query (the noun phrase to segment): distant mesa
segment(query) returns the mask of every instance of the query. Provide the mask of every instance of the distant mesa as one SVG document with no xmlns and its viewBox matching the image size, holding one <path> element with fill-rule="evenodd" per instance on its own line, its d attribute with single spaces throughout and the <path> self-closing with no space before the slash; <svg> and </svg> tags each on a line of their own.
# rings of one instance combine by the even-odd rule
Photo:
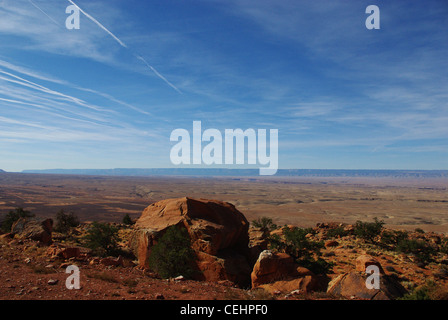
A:
<svg viewBox="0 0 448 320">
<path fill-rule="evenodd" d="M 0 173 L 6 173 L 6 171 L 5 171 L 1 169 L 0 168 Z"/>
<path fill-rule="evenodd" d="M 60 174 L 83 175 L 130 176 L 231 176 L 236 177 L 259 176 L 259 169 L 204 168 L 179 168 L 126 168 L 104 169 L 56 169 L 34 170 L 23 170 L 22 173 L 45 174 Z M 402 170 L 338 169 L 279 169 L 274 176 L 283 177 L 378 177 L 401 178 L 448 178 L 448 170 Z"/>
</svg>

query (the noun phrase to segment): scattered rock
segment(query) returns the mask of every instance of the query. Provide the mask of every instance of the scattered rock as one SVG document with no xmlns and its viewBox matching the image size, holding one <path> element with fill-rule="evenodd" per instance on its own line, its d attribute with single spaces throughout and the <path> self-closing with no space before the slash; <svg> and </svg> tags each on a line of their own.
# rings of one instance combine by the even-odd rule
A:
<svg viewBox="0 0 448 320">
<path fill-rule="evenodd" d="M 117 257 L 119 258 L 111 257 L 106 257 L 99 260 L 101 261 L 99 261 L 102 265 L 109 266 L 115 266 L 115 267 L 119 266 L 123 266 L 123 257 L 121 256 Z"/>
<path fill-rule="evenodd" d="M 47 283 L 49 285 L 54 285 L 58 284 L 59 280 L 55 279 L 49 279 Z"/>
<path fill-rule="evenodd" d="M 340 244 L 335 240 L 329 240 L 325 242 L 325 247 L 336 247 Z"/>
<path fill-rule="evenodd" d="M 184 281 L 185 280 L 184 276 L 181 275 L 176 277 L 172 280 L 177 281 Z"/>
<path fill-rule="evenodd" d="M 51 245 L 52 241 L 53 219 L 49 219 L 41 220 L 43 219 L 20 218 L 13 224 L 11 228 L 11 232 L 20 238 L 25 239 L 23 238 L 34 240 L 39 242 L 44 245 Z"/>
</svg>

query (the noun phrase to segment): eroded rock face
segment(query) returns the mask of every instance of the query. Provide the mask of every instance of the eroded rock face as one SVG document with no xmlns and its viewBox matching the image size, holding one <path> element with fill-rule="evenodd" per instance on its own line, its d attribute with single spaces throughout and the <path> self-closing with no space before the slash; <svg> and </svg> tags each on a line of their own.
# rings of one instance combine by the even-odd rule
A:
<svg viewBox="0 0 448 320">
<path fill-rule="evenodd" d="M 367 300 L 392 300 L 403 296 L 407 292 L 398 281 L 391 277 L 384 275 L 380 275 L 380 280 L 379 289 L 369 288 L 366 285 L 367 275 L 354 271 L 352 271 L 341 275 L 334 279 L 329 285 L 327 292 L 328 293 L 349 298 L 353 298 Z"/>
<path fill-rule="evenodd" d="M 54 220 L 50 219 L 41 220 L 37 219 L 21 218 L 12 225 L 11 229 L 11 233 L 16 235 L 20 238 L 25 238 L 37 241 L 44 245 L 51 245 L 53 241 L 52 240 L 53 221 Z"/>
<path fill-rule="evenodd" d="M 248 232 L 249 224 L 246 218 L 230 203 L 214 200 L 184 198 L 162 200 L 147 207 L 135 224 L 135 231 L 130 242 L 130 246 L 137 258 L 141 267 L 149 268 L 148 260 L 153 247 L 168 228 L 175 225 L 183 227 L 187 230 L 191 240 L 191 245 L 197 256 L 197 264 L 203 279 L 212 281 L 223 280 L 229 280 L 241 284 L 250 284 L 250 272 L 248 244 L 249 240 Z"/>
<path fill-rule="evenodd" d="M 369 255 L 360 255 L 356 260 L 355 262 L 356 266 L 356 271 L 360 272 L 365 273 L 367 268 L 372 265 L 378 267 L 380 273 L 384 275 L 384 271 L 381 265 L 376 259 Z"/>
<path fill-rule="evenodd" d="M 265 284 L 270 283 L 281 280 L 289 279 L 296 276 L 296 270 L 297 266 L 295 265 L 294 260 L 291 256 L 285 253 L 276 253 L 269 250 L 264 250 L 260 255 L 256 263 L 255 264 L 251 275 L 252 285 L 253 288 Z"/>
<path fill-rule="evenodd" d="M 298 265 L 291 256 L 285 253 L 279 253 L 268 250 L 264 250 L 260 255 L 255 265 L 251 274 L 252 288 L 260 287 L 272 293 L 277 292 L 281 292 L 288 293 L 297 290 L 301 292 L 322 291 L 326 287 L 327 281 L 322 277 L 316 276 L 314 273 L 307 269 Z"/>
<path fill-rule="evenodd" d="M 398 298 L 403 296 L 406 292 L 405 288 L 394 278 L 385 274 L 381 265 L 374 257 L 367 255 L 361 255 L 356 260 L 356 266 L 354 271 L 348 272 L 340 275 L 331 281 L 328 286 L 327 293 L 348 298 L 352 298 L 370 300 L 389 300 Z M 367 267 L 372 265 L 377 266 L 379 270 L 379 283 L 378 288 L 370 287 L 370 288 L 366 285 L 366 281 L 370 281 L 369 277 L 371 274 L 366 273 Z"/>
</svg>

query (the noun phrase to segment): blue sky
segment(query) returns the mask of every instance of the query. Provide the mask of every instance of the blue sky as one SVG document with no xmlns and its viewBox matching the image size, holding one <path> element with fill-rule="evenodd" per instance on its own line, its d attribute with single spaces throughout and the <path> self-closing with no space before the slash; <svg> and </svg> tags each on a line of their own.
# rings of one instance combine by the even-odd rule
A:
<svg viewBox="0 0 448 320">
<path fill-rule="evenodd" d="M 201 121 L 203 129 L 279 129 L 279 168 L 352 169 L 448 169 L 448 4 L 445 0 L 415 1 L 358 1 L 188 0 L 126 0 L 73 0 L 88 16 L 81 14 L 79 31 L 65 28 L 66 8 L 72 3 L 64 0 L 0 0 L 0 168 L 9 171 L 57 168 L 173 168 L 170 159 L 170 133 L 177 128 L 192 130 L 192 121 Z M 380 7 L 380 30 L 369 30 L 365 27 L 366 7 L 372 3 Z"/>
</svg>

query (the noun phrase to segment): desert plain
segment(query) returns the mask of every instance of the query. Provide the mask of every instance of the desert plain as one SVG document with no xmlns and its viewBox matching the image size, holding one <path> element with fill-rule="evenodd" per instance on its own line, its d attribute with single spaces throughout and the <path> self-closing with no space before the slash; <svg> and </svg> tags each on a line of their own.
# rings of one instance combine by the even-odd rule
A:
<svg viewBox="0 0 448 320">
<path fill-rule="evenodd" d="M 127 212 L 133 219 L 137 219 L 148 205 L 162 199 L 185 197 L 213 199 L 230 202 L 251 221 L 263 216 L 271 218 L 278 225 L 290 224 L 302 227 L 312 227 L 321 222 L 338 222 L 352 224 L 358 221 L 372 221 L 375 217 L 384 221 L 386 227 L 411 231 L 420 228 L 427 232 L 448 233 L 448 179 L 444 177 L 436 178 L 352 177 L 207 177 L 181 176 L 160 176 L 132 177 L 12 173 L 0 173 L 0 217 L 16 207 L 22 207 L 40 217 L 54 218 L 57 212 L 62 209 L 67 212 L 73 212 L 82 221 L 120 222 Z"/>
</svg>

